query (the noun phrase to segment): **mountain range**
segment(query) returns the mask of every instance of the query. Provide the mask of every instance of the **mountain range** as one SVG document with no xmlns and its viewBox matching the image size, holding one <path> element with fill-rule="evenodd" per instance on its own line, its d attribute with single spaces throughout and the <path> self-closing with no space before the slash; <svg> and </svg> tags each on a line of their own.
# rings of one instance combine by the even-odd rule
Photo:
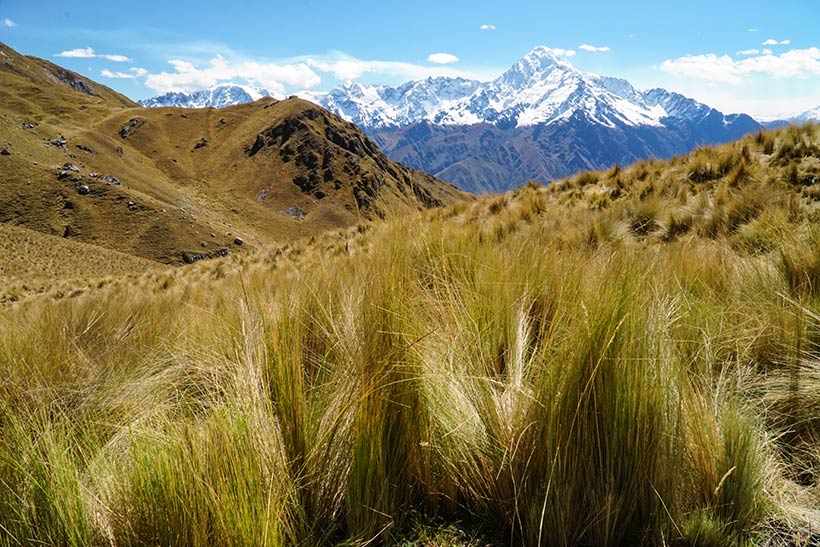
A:
<svg viewBox="0 0 820 547">
<path fill-rule="evenodd" d="M 746 114 L 726 114 L 682 95 L 658 88 L 640 92 L 626 80 L 582 72 L 551 48 L 536 47 L 495 80 L 488 82 L 442 77 L 410 82 L 396 87 L 371 85 L 349 82 L 326 93 L 305 94 L 307 98 L 361 127 L 391 159 L 430 173 L 471 192 L 503 191 L 533 179 L 545 182 L 586 169 L 598 169 L 648 158 L 667 158 L 701 146 L 734 140 L 763 126 Z M 818 113 L 805 113 L 807 119 Z"/>
<path fill-rule="evenodd" d="M 220 84 L 204 90 L 195 91 L 190 93 L 178 92 L 170 92 L 137 102 L 142 106 L 149 107 L 167 107 L 200 108 L 206 107 L 221 108 L 252 102 L 267 97 L 282 99 L 283 97 L 276 96 L 265 89 L 236 84 Z"/>
</svg>

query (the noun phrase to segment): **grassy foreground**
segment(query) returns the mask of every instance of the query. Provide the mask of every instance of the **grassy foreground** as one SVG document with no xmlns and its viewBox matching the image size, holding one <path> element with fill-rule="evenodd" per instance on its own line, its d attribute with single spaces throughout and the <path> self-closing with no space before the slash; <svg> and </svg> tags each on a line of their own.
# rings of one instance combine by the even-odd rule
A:
<svg viewBox="0 0 820 547">
<path fill-rule="evenodd" d="M 820 234 L 814 194 L 820 130 L 808 127 L 755 137 L 717 150 L 705 149 L 667 164 L 650 162 L 478 201 L 337 234 L 263 254 L 162 272 L 62 301 L 38 300 L 0 311 L 0 545 L 327 545 L 344 544 L 479 545 L 488 528 L 507 545 L 817 545 L 820 534 Z M 425 523 L 446 523 L 430 531 Z"/>
</svg>

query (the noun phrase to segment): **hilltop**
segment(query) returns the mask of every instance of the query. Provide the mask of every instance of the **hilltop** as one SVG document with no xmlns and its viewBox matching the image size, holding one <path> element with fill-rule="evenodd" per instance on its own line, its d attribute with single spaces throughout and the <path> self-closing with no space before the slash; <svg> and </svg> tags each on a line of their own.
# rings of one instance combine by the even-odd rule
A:
<svg viewBox="0 0 820 547">
<path fill-rule="evenodd" d="M 273 242 L 288 241 L 404 211 L 435 207 L 466 197 L 460 191 L 432 177 L 391 162 L 355 126 L 306 101 L 295 98 L 281 101 L 269 98 L 222 110 L 145 109 L 102 85 L 41 59 L 25 57 L 0 43 L 0 131 L 4 136 L 0 190 L 0 221 L 159 262 L 175 264 L 218 256 Z"/>
</svg>

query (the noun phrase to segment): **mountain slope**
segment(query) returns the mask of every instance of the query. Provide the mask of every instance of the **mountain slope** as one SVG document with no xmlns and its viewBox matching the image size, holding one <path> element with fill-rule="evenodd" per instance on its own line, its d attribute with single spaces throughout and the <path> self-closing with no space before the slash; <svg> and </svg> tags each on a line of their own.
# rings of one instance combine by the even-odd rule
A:
<svg viewBox="0 0 820 547">
<path fill-rule="evenodd" d="M 4 175 L 0 184 L 0 221 L 166 263 L 180 263 L 220 255 L 272 241 L 287 241 L 365 220 L 446 203 L 464 197 L 458 190 L 427 175 L 390 162 L 357 128 L 309 102 L 294 98 L 282 102 L 269 98 L 219 111 L 210 109 L 143 108 L 100 85 L 41 60 L 26 58 L 3 46 L 0 70 L 0 128 L 6 142 L 0 162 Z"/>
<path fill-rule="evenodd" d="M 617 163 L 625 164 L 651 157 L 665 158 L 688 151 L 699 145 L 726 142 L 759 129 L 760 125 L 747 115 L 727 115 L 684 96 L 661 89 L 640 92 L 625 80 L 584 73 L 547 47 L 537 47 L 494 81 L 484 83 L 444 78 L 412 82 L 396 88 L 350 84 L 314 98 L 320 104 L 363 127 L 392 159 L 420 168 L 471 191 L 501 191 L 521 184 L 530 179 L 548 181 L 584 169 L 605 167 Z"/>
</svg>

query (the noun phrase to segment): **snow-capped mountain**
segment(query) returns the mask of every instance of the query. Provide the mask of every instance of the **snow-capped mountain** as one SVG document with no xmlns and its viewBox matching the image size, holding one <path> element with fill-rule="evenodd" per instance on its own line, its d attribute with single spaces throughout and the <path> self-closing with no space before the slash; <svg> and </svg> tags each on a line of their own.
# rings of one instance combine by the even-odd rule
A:
<svg viewBox="0 0 820 547">
<path fill-rule="evenodd" d="M 640 92 L 624 79 L 605 77 L 582 72 L 549 48 L 541 46 L 534 49 L 498 78 L 488 83 L 452 78 L 438 78 L 408 83 L 399 87 L 369 86 L 351 82 L 324 95 L 316 94 L 313 98 L 323 106 L 368 130 L 402 127 L 425 121 L 438 125 L 470 125 L 480 123 L 490 123 L 499 127 L 521 127 L 557 123 L 570 119 L 575 113 L 584 113 L 592 122 L 607 126 L 662 126 L 663 118 L 678 117 L 693 119 L 706 116 L 712 108 L 680 95 L 661 89 Z"/>
<path fill-rule="evenodd" d="M 690 151 L 697 146 L 731 141 L 761 128 L 760 124 L 745 114 L 725 114 L 692 99 L 663 89 L 637 90 L 627 80 L 582 72 L 555 50 L 541 46 L 532 50 L 496 79 L 489 82 L 441 77 L 409 82 L 396 87 L 349 82 L 326 93 L 302 93 L 304 97 L 363 128 L 391 159 L 426 171 L 469 191 L 502 191 L 530 180 L 548 181 L 585 169 L 599 169 L 652 157 L 665 158 Z M 255 100 L 269 93 L 244 86 L 224 85 L 191 94 L 168 94 L 140 103 L 146 106 L 221 107 Z"/>
<path fill-rule="evenodd" d="M 774 129 L 787 126 L 791 124 L 804 124 L 811 121 L 820 122 L 820 105 L 819 107 L 800 113 L 783 113 L 776 115 L 771 115 L 761 118 L 762 125 L 767 128 Z"/>
<path fill-rule="evenodd" d="M 137 102 L 146 107 L 168 107 L 197 108 L 210 107 L 219 108 L 256 101 L 264 97 L 270 97 L 275 96 L 264 89 L 260 89 L 244 85 L 232 84 L 221 84 L 205 90 L 197 91 L 190 93 L 172 92 Z"/>
<path fill-rule="evenodd" d="M 820 105 L 819 107 L 807 111 L 800 114 L 788 120 L 794 123 L 803 123 L 811 121 L 816 121 L 820 122 Z"/>
<path fill-rule="evenodd" d="M 314 94 L 311 99 L 347 120 L 360 125 L 392 159 L 429 172 L 471 191 L 504 190 L 531 180 L 548 181 L 584 169 L 598 169 L 651 157 L 664 158 L 690 151 L 697 146 L 731 141 L 762 126 L 745 114 L 726 115 L 692 99 L 663 89 L 637 90 L 626 80 L 582 72 L 554 50 L 544 46 L 535 48 L 494 81 L 482 82 L 450 78 L 433 78 L 393 87 L 348 83 L 325 94 Z"/>
<path fill-rule="evenodd" d="M 424 120 L 435 121 L 444 114 L 455 108 L 462 100 L 471 95 L 484 84 L 480 82 L 458 78 L 437 77 L 419 81 L 413 81 L 397 87 L 383 86 L 368 86 L 353 82 L 348 82 L 326 94 L 313 94 L 308 97 L 346 119 L 366 128 L 398 127 Z"/>
</svg>

